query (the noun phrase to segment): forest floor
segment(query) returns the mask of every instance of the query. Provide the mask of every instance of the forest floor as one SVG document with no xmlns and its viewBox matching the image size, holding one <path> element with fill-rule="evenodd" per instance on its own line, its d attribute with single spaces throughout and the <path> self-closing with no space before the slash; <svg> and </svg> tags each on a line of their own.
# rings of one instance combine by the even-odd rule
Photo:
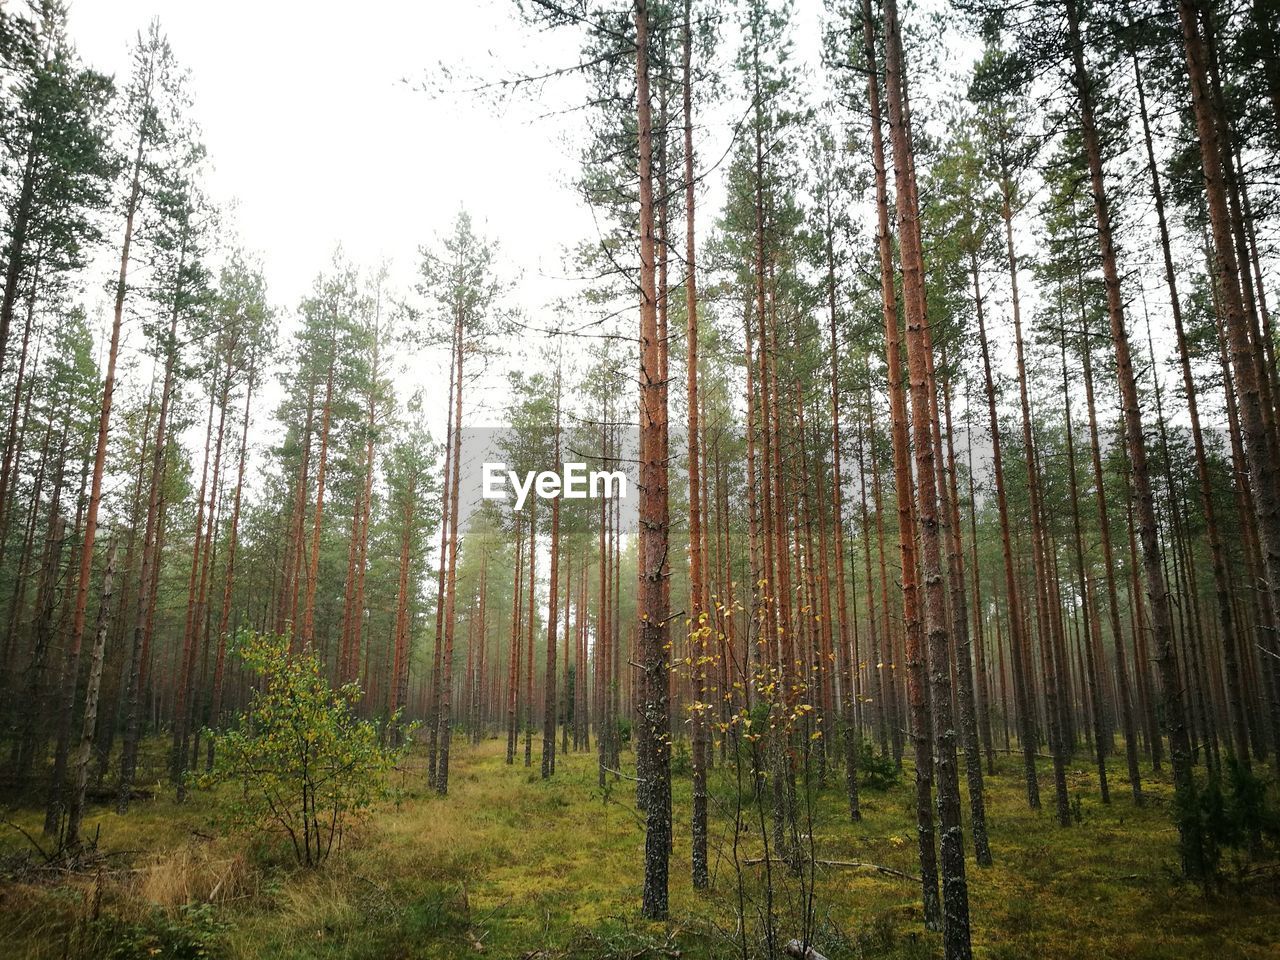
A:
<svg viewBox="0 0 1280 960">
<path fill-rule="evenodd" d="M 454 752 L 449 797 L 440 798 L 423 788 L 421 751 L 400 772 L 403 799 L 379 809 L 320 870 L 288 865 L 275 838 L 223 835 L 215 796 L 197 790 L 183 806 L 166 798 L 135 803 L 127 817 L 94 807 L 85 832 L 110 854 L 101 870 L 78 875 L 15 872 L 13 866 L 29 846 L 14 825 L 38 837 L 40 817 L 35 808 L 10 810 L 0 840 L 0 955 L 11 957 L 444 958 L 505 957 L 587 960 L 742 956 L 738 929 L 757 945 L 765 940 L 764 866 L 742 862 L 760 856 L 759 807 L 747 806 L 741 817 L 757 829 L 738 833 L 735 869 L 735 765 L 719 765 L 711 777 L 711 892 L 694 892 L 689 877 L 689 779 L 677 776 L 669 923 L 640 920 L 643 828 L 634 807 L 633 783 L 623 779 L 598 788 L 595 753 L 563 755 L 550 782 L 539 779 L 539 736 L 531 767 L 505 765 L 505 742 L 460 743 Z M 1135 808 L 1118 768 L 1109 807 L 1098 802 L 1095 774 L 1081 758 L 1070 768 L 1073 826 L 1056 826 L 1049 770 L 1041 771 L 1046 810 L 1029 811 L 1015 757 L 1002 757 L 998 775 L 986 780 L 993 868 L 968 867 L 975 954 L 993 960 L 1032 958 L 1274 958 L 1280 956 L 1280 898 L 1276 889 L 1233 882 L 1212 897 L 1178 880 L 1167 781 L 1148 781 L 1148 805 Z M 850 867 L 820 867 L 810 889 L 770 863 L 776 935 L 780 941 L 801 936 L 806 895 L 814 905 L 813 945 L 829 958 L 924 958 L 940 955 L 939 937 L 922 929 L 917 883 L 889 873 Z M 817 860 L 871 862 L 909 875 L 918 872 L 910 766 L 886 791 L 863 789 L 861 823 L 848 822 L 841 770 L 816 794 L 802 825 Z M 161 749 L 157 744 L 150 769 L 159 776 Z"/>
</svg>

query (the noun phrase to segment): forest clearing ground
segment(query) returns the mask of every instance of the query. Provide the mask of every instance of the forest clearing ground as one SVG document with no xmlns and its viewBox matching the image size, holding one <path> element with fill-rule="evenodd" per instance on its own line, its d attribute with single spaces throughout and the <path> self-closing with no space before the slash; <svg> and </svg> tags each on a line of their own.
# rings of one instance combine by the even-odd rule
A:
<svg viewBox="0 0 1280 960">
<path fill-rule="evenodd" d="M 448 798 L 439 798 L 423 787 L 424 756 L 417 750 L 399 776 L 405 796 L 379 810 L 321 871 L 296 870 L 275 841 L 220 836 L 216 798 L 199 790 L 181 807 L 157 784 L 157 800 L 137 803 L 125 818 L 96 807 L 84 833 L 117 855 L 102 876 L 0 882 L 0 926 L 5 956 L 372 958 L 552 957 L 732 957 L 738 873 L 733 865 L 734 768 L 717 763 L 711 779 L 711 893 L 695 895 L 689 877 L 689 779 L 676 777 L 670 925 L 639 920 L 643 829 L 634 808 L 633 782 L 611 778 L 604 794 L 597 785 L 595 752 L 561 755 L 552 781 L 539 779 L 536 740 L 534 767 L 506 767 L 502 741 L 456 749 Z M 1168 783 L 1148 780 L 1149 804 L 1136 810 L 1123 791 L 1119 766 L 1109 808 L 1097 802 L 1093 775 L 1079 759 L 1070 769 L 1078 823 L 1066 830 L 1053 825 L 1052 811 L 1028 811 L 1014 758 L 1002 758 L 1000 774 L 987 780 L 988 816 L 996 865 L 981 871 L 969 861 L 976 955 L 989 958 L 1199 958 L 1259 960 L 1280 955 L 1280 912 L 1274 890 L 1210 897 L 1177 880 Z M 930 957 L 938 952 L 938 938 L 922 931 L 915 883 L 872 871 L 819 867 L 816 886 L 817 944 L 828 957 Z M 862 823 L 847 822 L 840 770 L 812 803 L 812 843 L 818 860 L 871 862 L 910 874 L 917 870 L 909 769 L 888 791 L 863 790 Z M 773 864 L 778 938 L 800 936 L 801 890 Z M 759 927 L 761 865 L 740 869 L 751 927 Z M 758 828 L 739 837 L 739 860 L 760 857 L 758 814 L 748 807 L 743 816 Z M 28 843 L 8 827 L 0 836 L 0 854 L 8 861 Z M 39 813 L 21 808 L 7 818 L 38 837 Z M 87 921 L 100 896 L 100 920 Z"/>
</svg>

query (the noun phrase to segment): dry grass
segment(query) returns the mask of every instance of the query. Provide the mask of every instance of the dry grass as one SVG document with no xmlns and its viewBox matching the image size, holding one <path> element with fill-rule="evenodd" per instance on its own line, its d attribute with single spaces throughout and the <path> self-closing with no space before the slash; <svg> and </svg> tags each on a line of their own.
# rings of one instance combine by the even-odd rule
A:
<svg viewBox="0 0 1280 960">
<path fill-rule="evenodd" d="M 129 891 L 130 895 L 154 906 L 170 909 L 197 902 L 223 904 L 252 897 L 259 892 L 260 875 L 242 848 L 225 843 L 215 845 L 197 839 L 175 849 L 149 855 L 136 868 L 135 878 Z"/>
</svg>

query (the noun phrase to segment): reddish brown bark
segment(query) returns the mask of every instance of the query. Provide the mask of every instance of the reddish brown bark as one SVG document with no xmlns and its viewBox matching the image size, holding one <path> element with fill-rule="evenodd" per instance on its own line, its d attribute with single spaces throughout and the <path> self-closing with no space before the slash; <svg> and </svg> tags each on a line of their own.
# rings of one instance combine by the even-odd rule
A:
<svg viewBox="0 0 1280 960">
<path fill-rule="evenodd" d="M 664 600 L 664 578 L 668 533 L 665 518 L 666 487 L 663 482 L 662 441 L 666 416 L 658 326 L 655 273 L 654 208 L 652 160 L 653 136 L 649 83 L 649 16 L 646 0 L 635 0 L 640 252 L 640 435 L 641 439 L 640 514 L 641 536 L 637 611 L 642 678 L 638 748 L 644 753 L 646 832 L 642 912 L 648 919 L 665 919 L 668 911 L 668 872 L 671 828 L 670 807 L 667 616 Z"/>
<path fill-rule="evenodd" d="M 1270 372 L 1260 334 L 1250 328 L 1242 286 L 1248 283 L 1248 274 L 1241 275 L 1227 194 L 1229 144 L 1224 136 L 1225 118 L 1216 110 L 1207 75 L 1207 63 L 1212 51 L 1207 46 L 1199 18 L 1210 16 L 1191 0 L 1181 0 L 1179 8 L 1210 223 L 1212 228 L 1216 290 L 1236 388 L 1238 415 L 1242 431 L 1256 513 L 1258 542 L 1271 592 L 1270 603 L 1272 614 L 1280 607 L 1280 496 L 1276 486 L 1280 478 L 1268 385 Z M 1265 652 L 1273 655 L 1276 646 L 1273 635 Z"/>
<path fill-rule="evenodd" d="M 949 667 L 950 655 L 943 576 L 941 513 L 936 458 L 936 438 L 939 432 L 936 389 L 932 374 L 932 347 L 927 315 L 912 136 L 906 69 L 895 0 L 884 0 L 886 44 L 886 90 L 893 150 L 906 334 L 917 487 L 916 510 L 921 547 L 920 555 L 931 700 L 931 727 L 916 729 L 917 736 L 933 733 L 933 768 L 939 816 L 944 956 L 949 960 L 963 960 L 971 955 L 968 900 Z"/>
<path fill-rule="evenodd" d="M 906 401 L 901 379 L 902 373 L 884 148 L 882 138 L 877 59 L 870 0 L 863 0 L 864 38 L 877 214 L 877 227 L 895 484 L 897 500 L 908 696 L 915 753 L 916 816 L 926 926 L 940 928 L 944 919 L 939 894 L 932 808 L 933 759 L 928 746 L 931 726 L 927 712 L 926 671 L 919 598 L 911 484 L 910 443 Z M 888 80 L 891 128 L 906 133 L 902 113 L 901 51 L 889 40 L 886 74 L 893 73 L 894 80 Z M 902 149 L 895 140 L 895 171 L 898 175 L 899 220 L 911 219 L 909 178 Z M 909 309 L 913 318 L 920 305 L 914 287 L 922 282 L 919 262 L 903 250 L 903 280 L 910 273 L 914 290 Z M 933 447 L 927 421 L 921 421 L 925 431 L 917 434 L 917 445 L 931 457 Z M 885 5 L 886 33 L 891 35 L 896 28 L 896 8 Z M 932 475 L 932 462 L 925 464 Z"/>
<path fill-rule="evenodd" d="M 300 636 L 303 649 L 314 647 L 314 628 L 315 606 L 319 575 L 319 558 L 323 525 L 329 445 L 337 351 L 336 325 L 331 335 L 324 398 L 321 410 L 320 448 L 316 476 L 316 497 L 308 562 L 307 578 Z"/>
</svg>

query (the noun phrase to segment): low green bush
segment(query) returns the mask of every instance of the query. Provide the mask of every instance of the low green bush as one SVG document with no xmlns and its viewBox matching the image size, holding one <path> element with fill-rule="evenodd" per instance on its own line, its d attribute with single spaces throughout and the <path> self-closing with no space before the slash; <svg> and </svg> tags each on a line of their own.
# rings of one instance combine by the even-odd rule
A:
<svg viewBox="0 0 1280 960">
<path fill-rule="evenodd" d="M 319 866 L 341 842 L 345 830 L 366 814 L 377 800 L 390 796 L 388 774 L 408 749 L 408 738 L 397 747 L 386 747 L 377 724 L 358 718 L 353 710 L 362 693 L 355 682 L 334 690 L 323 675 L 320 662 L 311 651 L 290 652 L 289 637 L 245 631 L 235 637 L 234 650 L 262 681 L 237 725 L 215 737 L 215 766 L 198 781 L 208 789 L 227 782 L 236 785 L 224 810 L 231 827 L 274 832 L 287 838 L 299 864 Z"/>
</svg>

